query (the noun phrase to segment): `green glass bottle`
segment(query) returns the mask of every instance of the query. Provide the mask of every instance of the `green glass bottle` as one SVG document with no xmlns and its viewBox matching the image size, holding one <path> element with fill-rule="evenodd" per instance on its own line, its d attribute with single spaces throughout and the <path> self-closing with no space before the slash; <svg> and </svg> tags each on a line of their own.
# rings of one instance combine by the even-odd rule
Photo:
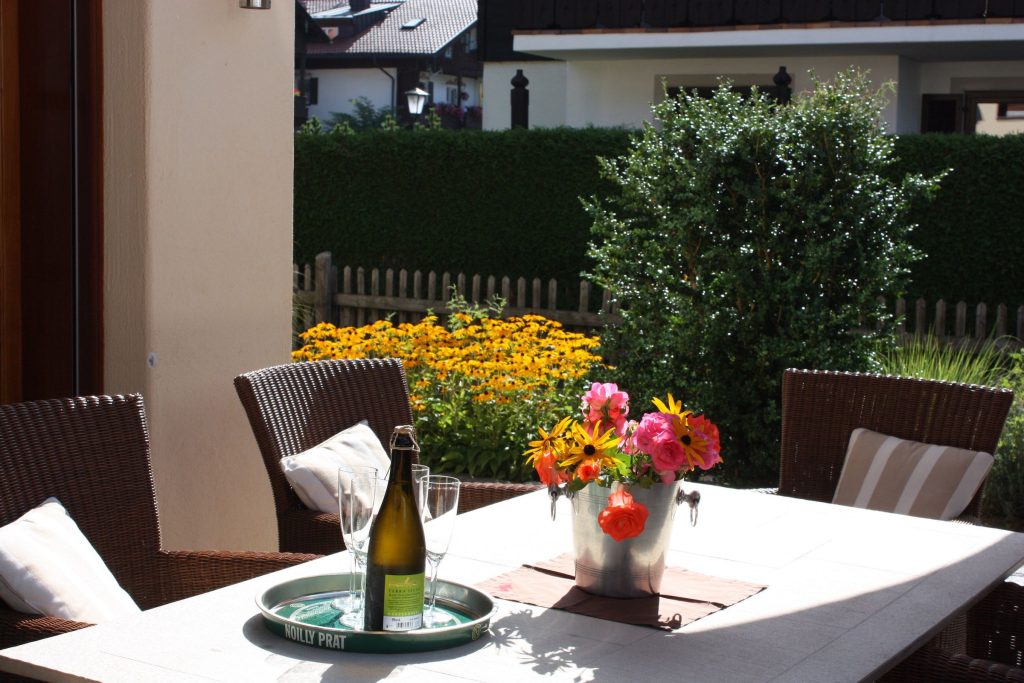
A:
<svg viewBox="0 0 1024 683">
<path fill-rule="evenodd" d="M 368 631 L 406 631 L 420 628 L 422 624 L 426 551 L 421 517 L 415 501 L 411 466 L 419 451 L 413 426 L 396 426 L 390 443 L 391 461 L 389 479 L 381 507 L 371 526 L 368 551 L 364 619 L 364 628 Z"/>
</svg>

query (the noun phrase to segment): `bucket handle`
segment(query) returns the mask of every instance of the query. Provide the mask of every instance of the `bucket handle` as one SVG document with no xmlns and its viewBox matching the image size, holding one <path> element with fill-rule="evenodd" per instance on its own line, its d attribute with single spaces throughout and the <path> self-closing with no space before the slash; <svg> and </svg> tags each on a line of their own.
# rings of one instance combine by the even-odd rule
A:
<svg viewBox="0 0 1024 683">
<path fill-rule="evenodd" d="M 696 526 L 698 519 L 698 507 L 701 497 L 699 491 L 695 490 L 688 494 L 681 487 L 677 494 L 676 499 L 677 505 L 681 505 L 684 500 L 689 505 L 689 514 L 691 526 Z"/>
<path fill-rule="evenodd" d="M 689 507 L 689 514 L 691 526 L 696 526 L 698 519 L 698 507 L 701 497 L 699 491 L 695 490 L 687 494 L 681 487 L 676 496 L 676 505 L 680 505 L 685 501 Z M 557 501 L 560 496 L 564 496 L 570 499 L 576 495 L 571 491 L 567 490 L 564 486 L 553 485 L 549 485 L 548 490 L 550 501 L 550 512 L 552 521 L 556 521 Z"/>
</svg>

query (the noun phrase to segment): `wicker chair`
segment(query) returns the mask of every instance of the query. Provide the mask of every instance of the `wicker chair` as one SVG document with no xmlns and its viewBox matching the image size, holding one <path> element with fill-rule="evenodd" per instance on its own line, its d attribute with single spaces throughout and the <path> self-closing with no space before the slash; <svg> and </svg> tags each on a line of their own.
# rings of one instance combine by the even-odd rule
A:
<svg viewBox="0 0 1024 683">
<path fill-rule="evenodd" d="M 861 427 L 904 439 L 994 453 L 1013 398 L 1013 391 L 939 381 L 869 374 L 789 369 L 784 372 L 782 386 L 782 430 L 779 494 L 831 503 L 841 473 L 850 436 L 854 429 Z M 980 489 L 964 512 L 964 516 L 976 518 L 980 513 L 982 491 Z"/>
<path fill-rule="evenodd" d="M 338 516 L 307 509 L 288 483 L 279 465 L 281 458 L 294 455 L 320 443 L 364 418 L 383 444 L 387 444 L 396 424 L 413 424 L 405 373 L 400 359 L 384 359 L 330 360 L 287 364 L 249 372 L 234 378 L 235 388 L 248 416 L 271 483 L 278 521 L 279 546 L 282 551 L 332 553 L 343 549 Z M 460 492 L 459 513 L 538 489 L 540 484 L 516 484 L 466 481 Z"/>
<path fill-rule="evenodd" d="M 779 494 L 831 503 L 841 472 L 852 430 L 862 427 L 905 439 L 994 453 L 1014 395 L 1009 390 L 931 380 L 869 374 L 787 369 L 782 385 L 782 433 Z M 1024 672 L 1016 668 L 1021 662 L 1017 634 L 1024 634 L 1024 617 L 1013 610 L 1024 603 L 1024 591 L 1017 585 L 1005 582 L 964 617 L 954 621 L 931 643 L 913 654 L 884 677 L 885 681 L 1024 681 Z M 980 513 L 982 493 L 980 489 L 961 516 L 962 521 L 976 521 Z"/>
<path fill-rule="evenodd" d="M 148 429 L 141 395 L 83 397 L 0 405 L 0 525 L 7 525 L 51 496 L 57 497 L 122 586 L 144 610 L 313 559 L 313 555 L 271 553 L 162 550 L 150 460 Z M 16 612 L 0 602 L 0 647 L 6 647 L 90 626 L 85 623 Z"/>
</svg>

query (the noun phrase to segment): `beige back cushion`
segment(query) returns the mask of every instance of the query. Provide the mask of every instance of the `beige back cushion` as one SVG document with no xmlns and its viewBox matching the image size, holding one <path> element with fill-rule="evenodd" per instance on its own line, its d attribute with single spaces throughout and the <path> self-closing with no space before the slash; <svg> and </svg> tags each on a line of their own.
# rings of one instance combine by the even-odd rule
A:
<svg viewBox="0 0 1024 683">
<path fill-rule="evenodd" d="M 979 489 L 993 464 L 993 457 L 987 453 L 909 441 L 860 428 L 851 434 L 843 470 L 832 503 L 935 519 L 950 520 L 961 514 Z"/>
</svg>

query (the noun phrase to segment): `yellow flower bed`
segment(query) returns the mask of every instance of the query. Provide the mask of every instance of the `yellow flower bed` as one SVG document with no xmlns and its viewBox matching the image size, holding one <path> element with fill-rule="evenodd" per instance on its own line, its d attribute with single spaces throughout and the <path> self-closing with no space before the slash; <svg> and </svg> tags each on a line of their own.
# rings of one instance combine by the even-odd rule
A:
<svg viewBox="0 0 1024 683">
<path fill-rule="evenodd" d="M 601 365 L 598 338 L 564 330 L 561 323 L 536 315 L 499 319 L 457 313 L 452 315 L 446 328 L 433 315 L 415 324 L 380 321 L 358 328 L 322 323 L 302 333 L 303 347 L 293 352 L 294 361 L 383 357 L 397 357 L 403 361 L 410 387 L 410 398 L 424 452 L 424 461 L 454 472 L 514 479 L 528 478 L 530 472 L 519 463 L 515 446 L 528 436 L 539 417 L 578 410 L 576 397 L 587 376 Z"/>
</svg>

